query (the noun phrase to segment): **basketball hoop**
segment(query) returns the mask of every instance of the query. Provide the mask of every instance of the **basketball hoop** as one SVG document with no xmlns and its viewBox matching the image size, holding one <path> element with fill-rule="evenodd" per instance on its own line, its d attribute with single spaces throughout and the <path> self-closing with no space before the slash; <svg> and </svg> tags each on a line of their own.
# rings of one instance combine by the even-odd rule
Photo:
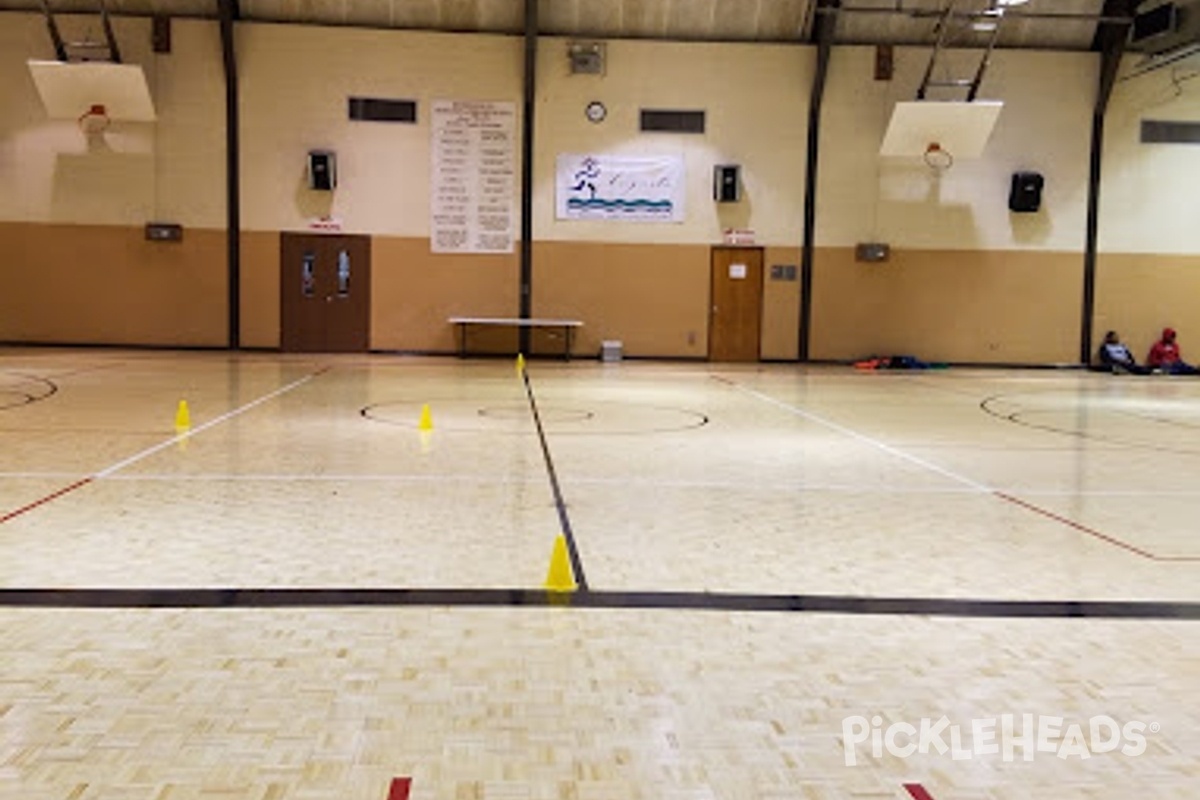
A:
<svg viewBox="0 0 1200 800">
<path fill-rule="evenodd" d="M 109 126 L 111 121 L 107 113 L 105 104 L 94 104 L 83 114 L 78 119 L 79 128 L 88 136 L 102 134 Z"/>
<path fill-rule="evenodd" d="M 931 142 L 926 149 L 923 159 L 926 164 L 930 169 L 939 174 L 943 173 L 953 166 L 954 160 L 951 153 L 936 142 Z"/>
</svg>

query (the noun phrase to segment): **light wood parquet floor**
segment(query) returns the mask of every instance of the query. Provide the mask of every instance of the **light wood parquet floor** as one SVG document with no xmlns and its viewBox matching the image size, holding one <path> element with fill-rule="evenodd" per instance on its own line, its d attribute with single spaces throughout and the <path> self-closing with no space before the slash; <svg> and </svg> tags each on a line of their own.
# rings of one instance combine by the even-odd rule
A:
<svg viewBox="0 0 1200 800">
<path fill-rule="evenodd" d="M 0 606 L 0 798 L 30 800 L 386 799 L 393 776 L 412 776 L 412 799 L 912 798 L 904 783 L 918 783 L 935 799 L 1195 798 L 1200 779 L 1200 639 L 1195 621 L 738 612 L 674 608 L 635 610 L 458 607 L 162 609 L 32 608 Z M 532 363 L 528 372 L 587 582 L 594 591 L 840 595 L 862 597 L 1196 603 L 1200 570 L 1200 381 L 1043 371 L 964 370 L 868 375 L 840 367 Z M 0 589 L 539 588 L 561 523 L 523 385 L 509 361 L 11 348 L 0 351 Z M 1062 717 L 1064 727 L 1101 717 L 1147 725 L 1145 752 L 1008 761 L 998 755 L 872 755 L 867 742 L 847 767 L 843 720 L 879 716 L 883 726 L 945 717 L 956 726 L 1008 714 Z M 188 401 L 191 426 L 182 436 L 173 428 L 179 400 Z M 432 409 L 433 434 L 416 430 L 422 405 Z"/>
</svg>

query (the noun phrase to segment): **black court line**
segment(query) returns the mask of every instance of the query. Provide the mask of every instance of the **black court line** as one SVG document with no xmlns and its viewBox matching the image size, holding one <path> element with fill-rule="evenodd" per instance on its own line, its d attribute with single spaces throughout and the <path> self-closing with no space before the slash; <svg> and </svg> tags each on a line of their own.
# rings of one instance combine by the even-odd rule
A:
<svg viewBox="0 0 1200 800">
<path fill-rule="evenodd" d="M 532 413 L 549 478 L 569 558 L 578 588 L 584 592 L 588 592 L 588 585 L 570 521 L 544 431 L 543 425 L 527 370 L 522 364 L 520 371 Z"/>
<path fill-rule="evenodd" d="M 482 589 L 230 588 L 62 589 L 0 588 L 0 608 L 135 609 L 233 609 L 363 607 L 439 607 L 462 608 L 510 607 L 568 607 L 581 609 L 812 613 L 870 616 L 905 615 L 972 618 L 1200 620 L 1200 602 L 1000 600 L 905 597 L 869 597 L 838 595 L 788 595 L 693 592 L 652 592 L 596 591 L 561 593 L 528 589 Z"/>
</svg>

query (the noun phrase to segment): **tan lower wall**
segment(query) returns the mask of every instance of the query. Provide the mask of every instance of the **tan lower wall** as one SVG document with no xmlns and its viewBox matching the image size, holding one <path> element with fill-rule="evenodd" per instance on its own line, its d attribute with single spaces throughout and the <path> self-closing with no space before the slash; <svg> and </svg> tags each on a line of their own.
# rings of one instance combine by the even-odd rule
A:
<svg viewBox="0 0 1200 800">
<path fill-rule="evenodd" d="M 1177 329 L 1185 360 L 1191 363 L 1200 362 L 1200 255 L 1108 254 L 1101 254 L 1097 261 L 1093 340 L 1098 346 L 1106 330 L 1116 330 L 1138 360 L 1142 362 L 1164 326 Z"/>
<path fill-rule="evenodd" d="M 762 360 L 794 360 L 798 358 L 799 344 L 799 324 L 801 300 L 800 278 L 801 248 L 767 247 L 765 252 L 761 347 L 760 352 Z M 795 281 L 772 279 L 772 266 L 795 266 Z"/>
<path fill-rule="evenodd" d="M 457 347 L 454 328 L 446 321 L 451 316 L 485 316 L 516 317 L 519 312 L 519 253 L 491 255 L 452 255 L 431 253 L 429 239 L 377 236 L 372 239 L 371 271 L 372 291 L 370 336 L 371 349 L 379 350 L 405 350 L 427 352 L 452 352 Z"/>
<path fill-rule="evenodd" d="M 1076 253 L 894 250 L 889 263 L 857 264 L 851 248 L 819 248 L 815 259 L 811 356 L 816 359 L 855 359 L 874 354 L 909 353 L 932 361 L 1047 364 L 1077 361 L 1083 257 Z M 0 342 L 222 347 L 226 342 L 225 232 L 187 228 L 182 244 L 146 242 L 141 227 L 0 222 Z M 621 339 L 630 356 L 705 358 L 707 338 L 710 248 L 706 245 L 627 245 L 596 243 L 542 242 L 534 244 L 534 316 L 583 319 L 575 353 L 593 356 L 604 339 Z M 451 256 L 431 254 L 427 238 L 373 237 L 371 348 L 453 353 L 457 340 L 446 318 L 455 315 L 515 316 L 519 308 L 519 255 Z M 1200 256 L 1102 254 L 1097 265 L 1095 340 L 1115 328 L 1141 359 L 1164 324 L 1178 328 L 1188 359 L 1200 362 Z M 242 346 L 274 348 L 279 344 L 279 233 L 245 232 L 242 243 Z M 762 358 L 785 361 L 796 357 L 800 301 L 799 282 L 770 279 L 772 265 L 800 264 L 799 248 L 768 247 L 765 257 Z M 559 343 L 542 339 L 539 349 L 552 351 Z M 472 344 L 488 350 L 486 337 Z"/>
<path fill-rule="evenodd" d="M 461 256 L 431 254 L 428 238 L 374 236 L 371 245 L 372 295 L 371 302 L 370 347 L 374 350 L 396 350 L 451 353 L 457 348 L 454 328 L 447 323 L 447 318 L 455 315 L 514 316 L 518 314 L 519 263 L 516 254 Z M 242 344 L 247 347 L 279 348 L 280 342 L 280 232 L 244 232 L 242 239 Z"/>
<path fill-rule="evenodd" d="M 240 338 L 242 347 L 276 349 L 280 346 L 280 234 L 276 232 L 242 231 L 240 243 Z"/>
<path fill-rule="evenodd" d="M 27 223 L 0 223 L 0 327 L 0 340 L 42 343 L 185 346 L 224 346 L 227 337 L 225 236 L 221 230 L 186 229 L 181 243 L 156 243 L 146 241 L 141 227 Z"/>
<path fill-rule="evenodd" d="M 577 354 L 598 355 L 602 340 L 621 340 L 627 356 L 706 357 L 710 279 L 710 248 L 705 245 L 644 245 L 585 242 L 537 242 L 533 249 L 533 316 L 576 318 L 585 322 L 577 341 Z"/>
<path fill-rule="evenodd" d="M 877 264 L 857 263 L 852 248 L 819 248 L 814 259 L 811 357 L 815 359 L 852 360 L 875 354 L 910 354 L 926 360 L 951 362 L 1045 364 L 1078 362 L 1083 264 L 1082 254 L 1020 251 L 893 251 L 888 262 Z"/>
</svg>

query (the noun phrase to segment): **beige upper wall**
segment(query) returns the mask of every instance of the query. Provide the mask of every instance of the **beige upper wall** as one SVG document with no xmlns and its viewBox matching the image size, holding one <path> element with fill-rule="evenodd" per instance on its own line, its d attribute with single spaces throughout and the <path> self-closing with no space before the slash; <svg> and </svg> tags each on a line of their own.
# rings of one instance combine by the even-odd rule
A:
<svg viewBox="0 0 1200 800">
<path fill-rule="evenodd" d="M 833 53 L 823 109 L 821 160 L 816 238 L 820 246 L 850 246 L 861 241 L 884 241 L 897 248 L 945 249 L 1083 251 L 1085 232 L 1090 133 L 1099 59 L 1095 54 L 1006 51 L 995 52 L 978 97 L 1006 103 L 981 160 L 960 159 L 939 179 L 918 159 L 880 159 L 878 152 L 895 102 L 913 100 L 929 57 L 929 49 L 896 48 L 894 78 L 889 82 L 874 81 L 874 47 L 837 47 Z M 1007 209 L 1011 174 L 1019 170 L 1034 170 L 1046 176 L 1042 210 L 1035 214 L 1014 214 Z M 979 64 L 979 52 L 950 51 L 938 61 L 937 79 L 970 77 Z M 962 100 L 962 91 L 943 96 Z"/>
<path fill-rule="evenodd" d="M 158 111 L 156 166 L 158 193 L 157 218 L 183 222 L 187 225 L 223 229 L 226 225 L 225 84 L 219 27 L 216 23 L 172 19 L 172 54 L 156 56 L 156 106 Z"/>
<path fill-rule="evenodd" d="M 0 219 L 14 221 L 141 225 L 150 220 L 170 220 L 192 227 L 221 227 L 224 219 L 224 137 L 219 121 L 223 118 L 223 81 L 217 25 L 198 21 L 173 21 L 172 54 L 152 54 L 148 19 L 117 18 L 113 24 L 124 62 L 142 66 L 160 119 L 154 124 L 115 121 L 103 137 L 85 137 L 74 121 L 48 119 L 25 64 L 28 59 L 54 59 L 54 52 L 43 16 L 9 13 L 0 26 L 0 180 L 21 190 L 0 193 Z M 69 41 L 104 39 L 94 16 L 57 16 L 63 36 Z"/>
<path fill-rule="evenodd" d="M 604 76 L 570 75 L 565 39 L 546 38 L 539 45 L 537 124 L 534 200 L 534 235 L 538 240 L 698 244 L 720 243 L 724 228 L 753 228 L 762 244 L 793 245 L 801 241 L 808 105 L 815 51 L 803 46 L 608 41 Z M 679 224 L 555 220 L 555 167 L 557 155 L 590 153 L 632 155 L 680 154 L 686 159 L 686 220 Z M 639 113 L 642 108 L 706 110 L 705 135 L 639 133 Z M 715 164 L 741 164 L 744 199 L 735 204 L 718 204 L 712 200 L 712 171 Z M 608 117 L 599 125 L 586 120 L 583 109 L 594 99 L 606 104 Z"/>
<path fill-rule="evenodd" d="M 1200 146 L 1173 144 L 1141 144 L 1140 137 L 1141 120 L 1200 121 L 1200 85 L 1195 81 L 1173 82 L 1179 74 L 1170 67 L 1116 83 L 1105 122 L 1105 143 L 1102 175 L 1099 248 L 1104 252 L 1127 253 L 1200 254 L 1200 230 L 1195 213 L 1197 177 L 1200 173 Z M 1194 59 L 1177 67 L 1189 76 L 1200 62 Z M 1131 56 L 1123 67 L 1127 71 L 1140 60 Z"/>
<path fill-rule="evenodd" d="M 430 229 L 431 103 L 439 98 L 521 102 L 522 91 L 523 43 L 514 37 L 258 24 L 242 24 L 237 27 L 242 135 L 243 226 L 251 230 L 305 229 L 311 219 L 327 214 L 340 218 L 346 231 L 427 238 Z M 348 97 L 355 96 L 417 100 L 418 124 L 352 122 L 348 118 Z M 333 193 L 306 189 L 306 154 L 316 148 L 336 151 L 339 188 Z"/>
</svg>

